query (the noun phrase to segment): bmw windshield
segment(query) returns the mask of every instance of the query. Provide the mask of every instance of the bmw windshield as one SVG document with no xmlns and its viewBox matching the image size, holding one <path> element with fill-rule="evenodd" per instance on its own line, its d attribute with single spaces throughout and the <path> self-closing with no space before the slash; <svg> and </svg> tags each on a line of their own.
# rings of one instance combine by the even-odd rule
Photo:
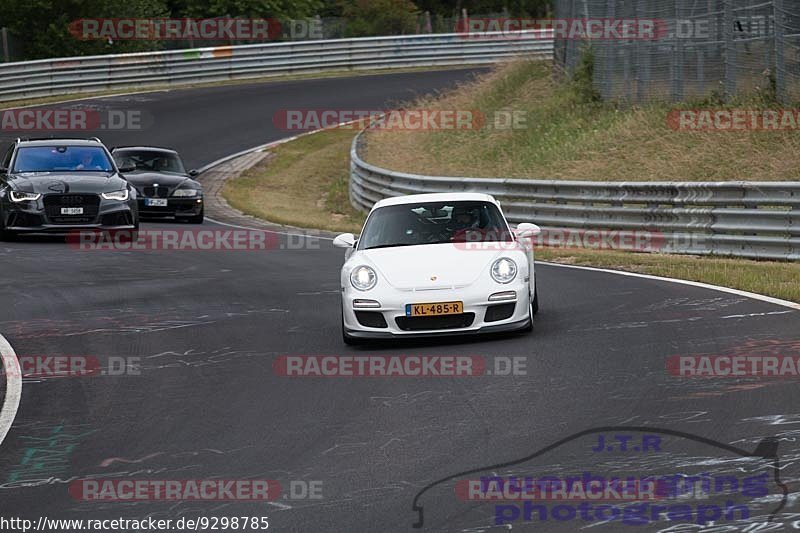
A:
<svg viewBox="0 0 800 533">
<path fill-rule="evenodd" d="M 124 150 L 124 151 L 114 151 L 114 157 L 120 167 L 135 166 L 136 172 L 149 172 L 168 173 L 185 175 L 186 171 L 181 159 L 175 154 L 166 152 L 147 150 Z"/>
<path fill-rule="evenodd" d="M 390 247 L 461 242 L 472 240 L 489 241 L 512 241 L 513 237 L 508 228 L 498 208 L 491 202 L 464 202 L 403 204 L 386 206 L 375 211 L 367 222 L 359 242 L 359 249 L 364 250 Z"/>
</svg>

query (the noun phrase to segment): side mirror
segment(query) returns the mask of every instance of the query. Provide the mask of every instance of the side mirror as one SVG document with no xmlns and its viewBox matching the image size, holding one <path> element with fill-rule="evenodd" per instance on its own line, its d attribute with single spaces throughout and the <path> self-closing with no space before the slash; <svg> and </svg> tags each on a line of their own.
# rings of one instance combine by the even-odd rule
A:
<svg viewBox="0 0 800 533">
<path fill-rule="evenodd" d="M 518 238 L 531 237 L 541 234 L 541 229 L 538 225 L 530 223 L 519 223 L 514 231 L 515 234 Z"/>
<path fill-rule="evenodd" d="M 136 170 L 136 168 L 135 164 L 129 164 L 122 166 L 118 167 L 118 169 L 121 173 L 132 172 Z"/>
<path fill-rule="evenodd" d="M 193 169 L 189 171 L 188 174 L 191 177 L 195 177 L 199 175 L 200 174 L 198 170 L 194 169 Z"/>
<path fill-rule="evenodd" d="M 339 248 L 352 248 L 355 244 L 356 240 L 354 235 L 351 233 L 345 233 L 337 236 L 333 241 L 333 246 Z"/>
</svg>

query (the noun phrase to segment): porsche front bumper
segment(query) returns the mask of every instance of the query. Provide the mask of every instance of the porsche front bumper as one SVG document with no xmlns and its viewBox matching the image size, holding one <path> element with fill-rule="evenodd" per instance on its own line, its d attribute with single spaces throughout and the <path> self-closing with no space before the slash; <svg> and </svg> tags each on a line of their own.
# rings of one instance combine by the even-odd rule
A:
<svg viewBox="0 0 800 533">
<path fill-rule="evenodd" d="M 473 334 L 519 330 L 530 326 L 530 299 L 527 281 L 518 281 L 507 285 L 496 284 L 492 286 L 412 291 L 394 290 L 390 291 L 382 290 L 378 296 L 345 287 L 343 291 L 342 306 L 344 332 L 351 337 L 366 338 L 420 337 Z M 406 307 L 411 304 L 450 302 L 463 302 L 463 313 L 425 317 L 410 317 Z M 504 294 L 505 300 L 489 300 L 492 295 Z"/>
</svg>

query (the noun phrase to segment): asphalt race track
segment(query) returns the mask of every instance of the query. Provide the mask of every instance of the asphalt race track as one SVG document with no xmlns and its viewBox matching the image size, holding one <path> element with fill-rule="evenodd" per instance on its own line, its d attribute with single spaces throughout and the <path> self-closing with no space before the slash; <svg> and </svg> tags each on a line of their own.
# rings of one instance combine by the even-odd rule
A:
<svg viewBox="0 0 800 533">
<path fill-rule="evenodd" d="M 139 363 L 139 371 L 117 376 L 25 378 L 17 417 L 1 448 L 0 515 L 29 518 L 197 518 L 203 516 L 269 516 L 270 530 L 313 532 L 409 532 L 419 516 L 411 507 L 418 492 L 432 482 L 476 468 L 507 474 L 508 469 L 489 467 L 524 457 L 568 435 L 600 426 L 645 426 L 680 431 L 751 450 L 765 438 L 776 437 L 782 477 L 790 492 L 770 526 L 788 531 L 800 528 L 796 492 L 800 454 L 800 390 L 795 379 L 686 379 L 667 373 L 666 358 L 677 355 L 770 353 L 800 357 L 800 316 L 796 310 L 713 290 L 613 274 L 542 265 L 537 270 L 541 308 L 532 334 L 380 344 L 349 349 L 340 340 L 338 271 L 344 254 L 322 238 L 297 247 L 298 239 L 281 235 L 271 251 L 81 251 L 59 239 L 32 239 L 0 244 L 1 287 L 0 330 L 19 356 L 90 356 L 105 366 L 124 359 Z M 286 108 L 372 108 L 402 101 L 471 76 L 468 70 L 248 84 L 113 97 L 62 105 L 144 110 L 155 122 L 146 130 L 102 134 L 107 146 L 139 143 L 175 146 L 191 168 L 289 134 L 272 126 L 272 114 Z M 495 370 L 496 359 L 523 358 L 526 374 L 443 378 L 292 378 L 276 375 L 272 362 L 281 355 L 355 355 L 449 355 L 482 357 Z M 267 478 L 279 481 L 286 496 L 272 502 L 81 501 L 69 493 L 76 479 L 162 479 L 166 480 Z M 679 439 L 652 458 L 644 452 L 601 456 L 582 444 L 556 450 L 518 471 L 556 474 L 591 469 L 685 472 L 698 464 L 686 458 L 707 458 L 700 472 L 732 464 L 717 451 Z M 492 504 L 460 501 L 439 484 L 423 494 L 424 530 L 473 532 L 509 529 L 495 523 Z M 513 524 L 513 530 L 664 530 L 672 524 L 629 526 L 576 520 Z M 774 494 L 753 505 L 752 522 L 762 522 L 782 500 Z M 291 497 L 289 487 L 321 486 L 321 498 Z M 143 229 L 174 229 L 174 223 L 148 223 Z M 762 531 L 740 521 L 732 531 Z"/>
</svg>

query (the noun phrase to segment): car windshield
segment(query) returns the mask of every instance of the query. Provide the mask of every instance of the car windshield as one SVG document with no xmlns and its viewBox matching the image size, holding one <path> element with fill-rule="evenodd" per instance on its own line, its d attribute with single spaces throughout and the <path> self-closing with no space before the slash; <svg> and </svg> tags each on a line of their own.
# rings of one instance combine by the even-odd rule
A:
<svg viewBox="0 0 800 533">
<path fill-rule="evenodd" d="M 135 166 L 137 172 L 152 172 L 182 174 L 186 174 L 185 168 L 179 156 L 176 154 L 161 151 L 145 150 L 137 151 L 129 150 L 115 152 L 113 155 L 118 167 L 124 167 Z"/>
<path fill-rule="evenodd" d="M 36 146 L 32 147 L 21 147 L 17 152 L 13 170 L 15 172 L 112 172 L 114 167 L 111 161 L 103 148 L 94 146 Z"/>
<path fill-rule="evenodd" d="M 491 202 L 471 201 L 450 202 L 414 203 L 386 206 L 378 209 L 370 215 L 359 242 L 359 249 L 363 250 L 389 247 L 475 241 L 512 241 L 513 237 L 499 209 Z"/>
</svg>

